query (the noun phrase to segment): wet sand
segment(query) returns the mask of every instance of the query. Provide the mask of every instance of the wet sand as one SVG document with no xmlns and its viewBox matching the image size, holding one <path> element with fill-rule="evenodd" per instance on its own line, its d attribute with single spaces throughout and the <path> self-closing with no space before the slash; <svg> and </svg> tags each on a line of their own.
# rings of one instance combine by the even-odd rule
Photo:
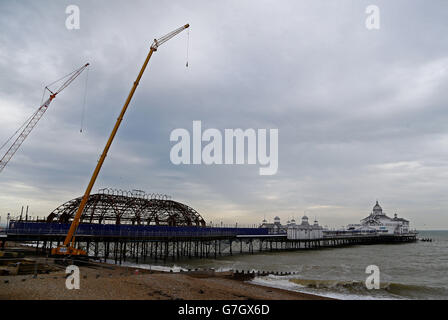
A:
<svg viewBox="0 0 448 320">
<path fill-rule="evenodd" d="M 105 264 L 100 264 L 93 266 L 80 266 L 80 290 L 68 290 L 65 285 L 66 275 L 64 268 L 60 266 L 60 270 L 49 274 L 39 274 L 36 278 L 31 275 L 0 276 L 0 299 L 5 300 L 153 300 L 244 300 L 248 299 L 275 300 L 323 300 L 328 299 L 323 297 L 256 285 L 242 281 L 231 279 L 231 273 L 216 273 L 212 275 L 204 275 L 181 273 L 158 272 L 127 267 L 123 267 Z"/>
</svg>

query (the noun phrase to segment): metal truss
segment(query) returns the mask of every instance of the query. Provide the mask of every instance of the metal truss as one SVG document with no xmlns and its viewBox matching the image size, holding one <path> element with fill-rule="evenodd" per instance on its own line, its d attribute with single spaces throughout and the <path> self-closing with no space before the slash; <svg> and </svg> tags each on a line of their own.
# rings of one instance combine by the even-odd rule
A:
<svg viewBox="0 0 448 320">
<path fill-rule="evenodd" d="M 143 191 L 139 190 L 135 190 L 129 191 L 105 188 L 100 190 L 97 194 L 91 194 L 81 217 L 81 223 L 114 224 L 147 225 L 188 226 L 194 226 L 205 227 L 205 221 L 197 211 L 186 205 L 172 200 L 169 196 L 161 194 L 147 194 Z M 63 204 L 54 210 L 47 218 L 47 222 L 66 223 L 71 222 L 81 201 L 82 197 L 78 197 Z"/>
</svg>

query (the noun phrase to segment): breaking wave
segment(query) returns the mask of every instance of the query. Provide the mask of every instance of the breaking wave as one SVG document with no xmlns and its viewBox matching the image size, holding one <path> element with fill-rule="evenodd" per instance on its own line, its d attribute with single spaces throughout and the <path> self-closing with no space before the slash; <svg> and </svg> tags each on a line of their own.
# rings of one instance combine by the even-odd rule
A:
<svg viewBox="0 0 448 320">
<path fill-rule="evenodd" d="M 252 283 L 266 286 L 312 294 L 339 299 L 439 299 L 448 295 L 448 288 L 444 287 L 430 287 L 426 286 L 388 282 L 384 282 L 380 284 L 380 289 L 368 289 L 363 281 L 328 280 L 306 279 L 286 277 L 270 276 L 265 277 L 258 277 L 251 281 Z"/>
</svg>

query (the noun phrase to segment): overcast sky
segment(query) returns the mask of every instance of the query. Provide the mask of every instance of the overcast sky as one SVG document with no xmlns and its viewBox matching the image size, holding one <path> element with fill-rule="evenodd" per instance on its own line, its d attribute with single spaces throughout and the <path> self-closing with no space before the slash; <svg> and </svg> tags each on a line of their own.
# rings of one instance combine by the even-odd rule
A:
<svg viewBox="0 0 448 320">
<path fill-rule="evenodd" d="M 189 38 L 189 68 L 185 67 L 187 51 L 187 32 L 182 33 L 162 46 L 153 56 L 108 155 L 94 189 L 106 187 L 164 193 L 194 208 L 209 222 L 252 224 L 278 215 L 283 221 L 306 214 L 324 225 L 335 227 L 357 222 L 369 214 L 377 198 L 388 215 L 396 213 L 410 220 L 413 227 L 424 229 L 448 229 L 448 38 L 448 2 L 443 0 L 421 1 L 344 1 L 89 1 L 22 1 L 1 0 L 0 8 L 0 144 L 4 142 L 39 106 L 44 86 L 90 61 L 83 133 L 80 129 L 87 72 L 83 74 L 54 100 L 47 112 L 0 176 L 0 214 L 4 223 L 7 212 L 18 215 L 22 205 L 29 205 L 31 215 L 47 216 L 53 209 L 83 193 L 113 125 L 153 40 L 186 23 L 191 23 Z M 173 143 L 169 139 L 172 130 L 183 127 L 191 132 L 193 120 L 201 120 L 203 128 L 279 129 L 279 165 L 277 175 L 259 176 L 259 165 L 172 165 L 169 156 Z M 380 30 L 367 30 L 365 8 L 372 3 L 380 8 Z M 65 25 L 67 6 L 72 4 L 80 7 L 80 30 L 68 30 Z"/>
</svg>

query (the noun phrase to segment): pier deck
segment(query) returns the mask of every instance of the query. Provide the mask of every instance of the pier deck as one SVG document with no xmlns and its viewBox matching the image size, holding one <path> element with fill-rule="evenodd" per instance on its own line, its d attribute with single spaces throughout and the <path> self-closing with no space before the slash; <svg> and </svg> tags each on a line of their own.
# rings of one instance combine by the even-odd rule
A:
<svg viewBox="0 0 448 320">
<path fill-rule="evenodd" d="M 413 242 L 417 240 L 417 233 L 396 235 L 364 234 L 351 235 L 347 234 L 339 235 L 330 233 L 319 239 L 288 239 L 286 234 L 269 234 L 267 229 L 261 228 L 225 228 L 191 227 L 150 226 L 116 225 L 81 224 L 76 234 L 75 245 L 86 250 L 92 257 L 106 260 L 113 259 L 117 264 L 130 258 L 137 262 L 148 258 L 161 260 L 187 258 L 210 258 L 238 253 L 248 253 L 253 254 L 257 252 L 302 250 L 359 245 Z M 36 248 L 36 252 L 47 254 L 50 249 L 63 242 L 70 224 L 60 224 L 40 222 L 18 222 L 12 221 L 7 232 L 7 238 L 3 241 L 31 242 Z"/>
</svg>

